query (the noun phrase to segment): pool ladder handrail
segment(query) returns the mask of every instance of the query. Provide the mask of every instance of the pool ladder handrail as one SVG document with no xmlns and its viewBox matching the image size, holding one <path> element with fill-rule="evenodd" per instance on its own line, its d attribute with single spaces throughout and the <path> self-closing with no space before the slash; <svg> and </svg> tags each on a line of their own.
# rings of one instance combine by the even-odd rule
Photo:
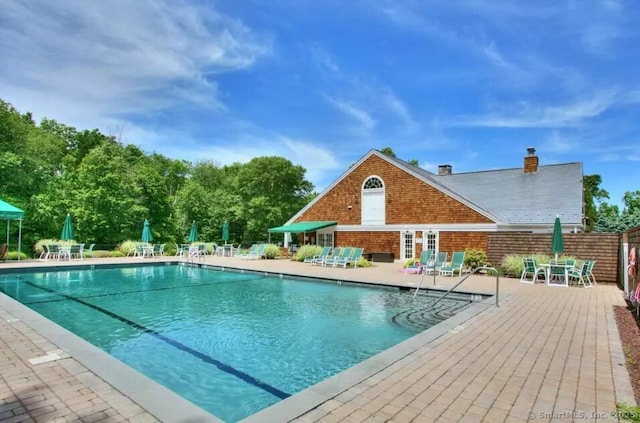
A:
<svg viewBox="0 0 640 423">
<path fill-rule="evenodd" d="M 496 307 L 499 307 L 499 273 L 497 269 L 493 267 L 487 266 L 482 266 L 476 268 L 459 281 L 452 287 L 435 300 L 429 307 L 433 307 L 455 289 L 470 277 L 477 273 L 477 272 L 481 270 L 494 271 L 496 274 L 496 291 L 495 295 L 496 303 Z M 420 287 L 420 283 L 416 288 L 414 295 L 414 299 Z"/>
</svg>

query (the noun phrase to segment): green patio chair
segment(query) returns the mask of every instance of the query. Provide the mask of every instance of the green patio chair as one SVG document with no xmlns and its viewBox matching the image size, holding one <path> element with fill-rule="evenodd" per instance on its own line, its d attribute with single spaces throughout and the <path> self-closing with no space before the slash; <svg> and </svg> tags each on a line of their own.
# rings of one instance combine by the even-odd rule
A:
<svg viewBox="0 0 640 423">
<path fill-rule="evenodd" d="M 428 265 L 433 259 L 434 250 L 427 249 L 421 252 L 419 260 L 410 265 L 408 265 L 406 269 L 408 269 L 410 273 L 423 273 Z M 410 270 L 414 270 L 413 272 Z"/>
<path fill-rule="evenodd" d="M 424 271 L 428 274 L 439 271 L 442 266 L 444 266 L 447 261 L 448 257 L 448 252 L 437 252 L 435 260 L 430 261 L 424 269 Z"/>
<path fill-rule="evenodd" d="M 446 276 L 448 275 L 453 277 L 455 273 L 462 274 L 464 263 L 465 251 L 458 251 L 453 253 L 451 262 L 447 264 L 442 266 L 438 271 L 439 275 Z"/>
<path fill-rule="evenodd" d="M 523 271 L 521 275 L 520 282 L 534 284 L 538 281 L 538 277 L 541 275 L 546 280 L 546 273 L 544 268 L 538 266 L 535 258 L 529 257 L 523 257 Z"/>
<path fill-rule="evenodd" d="M 333 257 L 328 258 L 323 262 L 323 266 L 327 266 L 329 265 L 333 267 L 336 262 L 347 259 L 352 253 L 352 248 L 350 247 L 345 247 L 340 250 L 340 254 L 338 255 L 333 255 Z"/>
<path fill-rule="evenodd" d="M 341 265 L 345 268 L 349 265 L 353 265 L 356 269 L 358 261 L 359 261 L 363 254 L 364 248 L 358 247 L 352 249 L 352 253 L 348 257 L 334 261 L 333 266 L 334 267 Z"/>
</svg>

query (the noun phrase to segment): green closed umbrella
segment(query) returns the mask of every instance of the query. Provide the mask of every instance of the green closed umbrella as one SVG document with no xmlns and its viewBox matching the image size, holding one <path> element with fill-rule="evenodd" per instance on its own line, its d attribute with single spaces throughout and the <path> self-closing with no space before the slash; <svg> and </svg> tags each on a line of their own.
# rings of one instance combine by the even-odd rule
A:
<svg viewBox="0 0 640 423">
<path fill-rule="evenodd" d="M 198 237 L 197 226 L 195 221 L 193 221 L 191 225 L 190 231 L 188 237 L 188 241 L 191 242 L 196 242 Z"/>
<path fill-rule="evenodd" d="M 149 223 L 147 219 L 145 219 L 141 238 L 142 242 L 146 242 L 148 243 L 152 241 L 153 239 L 150 228 Z"/>
<path fill-rule="evenodd" d="M 558 260 L 558 255 L 564 252 L 563 237 L 561 223 L 558 215 L 555 220 L 552 238 L 551 247 L 551 251 L 555 253 L 555 257 L 556 263 Z"/>
<path fill-rule="evenodd" d="M 65 219 L 61 235 L 61 240 L 73 240 L 74 237 L 74 233 L 72 219 L 69 213 L 68 213 Z"/>
<path fill-rule="evenodd" d="M 226 220 L 223 224 L 222 229 L 222 239 L 226 244 L 229 240 L 229 225 L 227 221 Z"/>
</svg>

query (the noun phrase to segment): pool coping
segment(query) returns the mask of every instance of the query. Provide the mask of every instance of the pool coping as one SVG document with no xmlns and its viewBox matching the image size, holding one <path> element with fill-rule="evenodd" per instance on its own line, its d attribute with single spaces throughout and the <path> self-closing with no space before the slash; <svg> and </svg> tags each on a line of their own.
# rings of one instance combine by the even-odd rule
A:
<svg viewBox="0 0 640 423">
<path fill-rule="evenodd" d="M 85 340 L 5 294 L 0 292 L 0 306 L 42 336 L 50 341 L 116 389 L 131 399 L 162 422 L 201 422 L 224 423 L 224 421 Z M 466 309 L 450 318 L 393 346 L 361 362 L 239 421 L 245 423 L 279 422 L 292 420 L 312 410 L 327 401 L 437 339 L 482 312 L 495 306 L 494 294 L 475 291 L 453 291 L 469 295 L 480 294 L 489 298 L 474 303 Z M 0 274 L 21 273 L 31 273 L 49 271 L 89 270 L 97 268 L 123 268 L 145 266 L 182 265 L 242 273 L 252 273 L 278 277 L 329 283 L 340 283 L 365 286 L 380 289 L 408 290 L 413 289 L 390 284 L 375 283 L 344 278 L 336 279 L 279 272 L 272 272 L 202 263 L 167 261 L 130 264 L 126 263 L 84 264 L 73 266 L 59 265 L 4 269 Z M 446 290 L 425 286 L 424 291 L 446 292 Z M 501 295 L 503 302 L 509 295 Z"/>
</svg>

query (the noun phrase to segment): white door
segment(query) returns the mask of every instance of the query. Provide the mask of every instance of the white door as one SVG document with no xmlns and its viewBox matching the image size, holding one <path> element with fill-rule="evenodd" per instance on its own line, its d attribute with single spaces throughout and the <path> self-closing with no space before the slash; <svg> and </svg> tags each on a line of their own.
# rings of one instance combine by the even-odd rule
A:
<svg viewBox="0 0 640 423">
<path fill-rule="evenodd" d="M 415 253 L 415 233 L 412 231 L 401 231 L 400 235 L 400 259 L 403 261 L 414 258 L 416 254 Z"/>
<path fill-rule="evenodd" d="M 385 224 L 385 195 L 384 190 L 372 190 L 370 189 L 363 192 L 362 199 L 362 225 L 372 225 Z"/>
</svg>

